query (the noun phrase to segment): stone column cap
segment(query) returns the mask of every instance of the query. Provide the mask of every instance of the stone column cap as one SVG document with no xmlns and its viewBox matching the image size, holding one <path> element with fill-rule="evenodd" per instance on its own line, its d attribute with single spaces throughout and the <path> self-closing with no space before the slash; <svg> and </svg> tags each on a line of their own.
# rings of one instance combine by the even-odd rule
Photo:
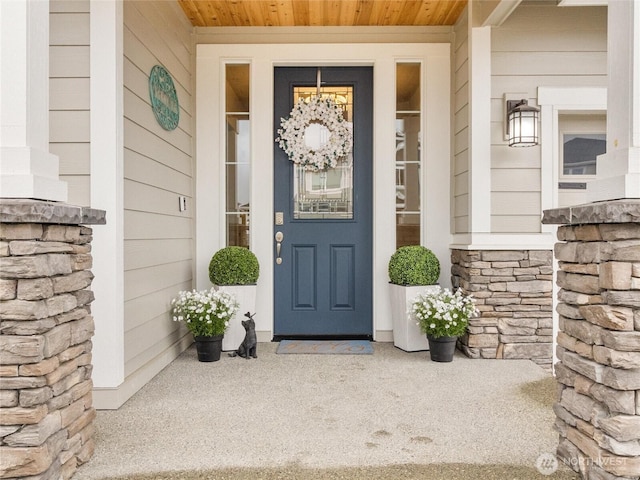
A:
<svg viewBox="0 0 640 480">
<path fill-rule="evenodd" d="M 618 200 L 610 200 L 568 207 L 545 210 L 543 215 L 542 224 L 548 224 L 577 225 L 582 224 L 640 223 L 640 199 L 620 199 Z"/>
<path fill-rule="evenodd" d="M 0 200 L 0 223 L 33 223 L 79 225 L 101 225 L 106 224 L 106 212 L 102 210 L 72 205 L 59 202 L 46 201 L 27 199 L 8 199 L 4 198 Z"/>
</svg>

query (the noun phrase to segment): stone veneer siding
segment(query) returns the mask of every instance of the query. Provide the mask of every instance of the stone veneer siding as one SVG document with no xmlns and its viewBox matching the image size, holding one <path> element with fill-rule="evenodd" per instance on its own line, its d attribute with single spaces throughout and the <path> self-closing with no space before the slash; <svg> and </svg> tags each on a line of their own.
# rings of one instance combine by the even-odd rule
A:
<svg viewBox="0 0 640 480">
<path fill-rule="evenodd" d="M 554 407 L 559 435 L 558 457 L 588 480 L 640 478 L 640 200 L 628 200 L 595 203 L 576 207 L 546 211 L 543 223 L 560 224 L 555 252 L 560 268 L 557 279 L 560 290 L 557 310 L 560 316 L 557 353 L 559 361 L 555 368 L 559 388 L 558 401 Z"/>
<path fill-rule="evenodd" d="M 541 365 L 550 367 L 552 362 L 552 299 L 553 279 L 552 252 L 544 250 L 452 250 L 452 284 L 454 288 L 460 287 L 475 297 L 480 316 L 470 319 L 468 333 L 460 339 L 459 346 L 466 355 L 473 358 L 529 359 Z"/>
<path fill-rule="evenodd" d="M 59 204 L 26 200 L 2 200 L 0 206 L 0 478 L 69 479 L 79 466 L 92 456 L 95 411 L 92 405 L 91 354 L 94 323 L 89 309 L 95 295 L 89 289 L 93 278 L 91 250 L 92 229 L 80 224 L 104 223 L 104 212 Z"/>
</svg>

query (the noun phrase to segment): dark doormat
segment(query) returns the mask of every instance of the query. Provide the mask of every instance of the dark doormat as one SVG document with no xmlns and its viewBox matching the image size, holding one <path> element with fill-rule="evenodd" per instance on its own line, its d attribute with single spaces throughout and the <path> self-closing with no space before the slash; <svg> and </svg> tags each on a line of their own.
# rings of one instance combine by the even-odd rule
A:
<svg viewBox="0 0 640 480">
<path fill-rule="evenodd" d="M 278 354 L 341 354 L 354 355 L 373 354 L 373 347 L 370 341 L 366 340 L 281 340 L 276 352 Z"/>
</svg>

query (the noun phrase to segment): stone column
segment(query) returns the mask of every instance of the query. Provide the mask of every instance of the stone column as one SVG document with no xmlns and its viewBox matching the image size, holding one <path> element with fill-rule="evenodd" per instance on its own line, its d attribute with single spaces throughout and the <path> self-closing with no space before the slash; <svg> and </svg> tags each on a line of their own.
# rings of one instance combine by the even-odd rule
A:
<svg viewBox="0 0 640 480">
<path fill-rule="evenodd" d="M 93 278 L 91 249 L 92 229 L 84 225 L 105 223 L 105 211 L 31 200 L 3 200 L 0 204 L 0 479 L 28 478 L 34 480 L 69 479 L 79 466 L 90 458 L 94 448 L 93 436 L 95 411 L 92 405 L 91 355 L 94 326 L 90 305 L 94 297 L 90 287 Z"/>
<path fill-rule="evenodd" d="M 640 199 L 611 201 L 545 211 L 543 224 L 560 224 L 555 252 L 559 265 L 557 281 L 560 288 L 558 301 L 559 325 L 556 372 L 559 388 L 558 401 L 555 405 L 556 425 L 560 438 L 557 453 L 559 458 L 588 480 L 638 479 L 640 475 Z"/>
</svg>

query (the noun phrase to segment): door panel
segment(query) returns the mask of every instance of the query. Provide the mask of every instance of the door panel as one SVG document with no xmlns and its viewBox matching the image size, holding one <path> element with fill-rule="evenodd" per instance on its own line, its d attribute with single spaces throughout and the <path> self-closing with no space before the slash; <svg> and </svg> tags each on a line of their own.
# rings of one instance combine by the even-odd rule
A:
<svg viewBox="0 0 640 480">
<path fill-rule="evenodd" d="M 292 247 L 293 253 L 293 258 L 292 267 L 294 268 L 292 285 L 295 290 L 294 295 L 295 301 L 293 307 L 294 310 L 315 310 L 317 305 L 316 303 L 317 293 L 316 281 L 317 277 L 316 258 L 316 247 L 307 245 L 295 245 Z"/>
<path fill-rule="evenodd" d="M 354 283 L 355 259 L 354 257 L 356 248 L 355 245 L 345 246 L 331 246 L 331 275 L 330 279 L 331 285 L 331 310 L 355 310 L 355 281 Z"/>
<path fill-rule="evenodd" d="M 275 307 L 274 334 L 276 338 L 313 337 L 348 337 L 359 338 L 372 336 L 372 95 L 372 67 L 322 67 L 322 94 L 348 99 L 352 104 L 345 106 L 347 120 L 352 121 L 354 137 L 353 154 L 334 169 L 312 174 L 294 166 L 282 149 L 274 142 L 274 211 L 283 213 L 283 225 L 274 225 L 274 233 L 282 232 L 281 253 L 282 262 L 274 265 Z M 280 126 L 280 119 L 288 117 L 295 101 L 294 94 L 300 96 L 315 92 L 317 68 L 313 67 L 284 67 L 275 69 L 274 88 L 274 139 Z"/>
</svg>

